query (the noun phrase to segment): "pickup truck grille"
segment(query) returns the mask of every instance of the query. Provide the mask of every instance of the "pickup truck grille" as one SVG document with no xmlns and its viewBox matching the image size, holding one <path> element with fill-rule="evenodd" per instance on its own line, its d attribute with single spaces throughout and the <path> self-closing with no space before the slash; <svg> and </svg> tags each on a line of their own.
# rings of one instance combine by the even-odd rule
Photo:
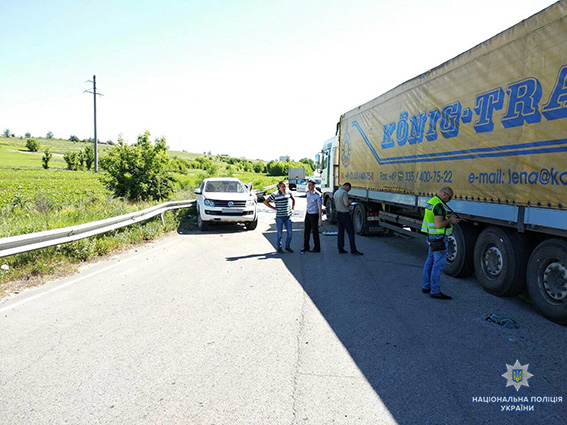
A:
<svg viewBox="0 0 567 425">
<path fill-rule="evenodd" d="M 226 208 L 230 206 L 227 203 L 232 202 L 232 204 L 230 207 L 239 208 L 244 208 L 246 205 L 246 201 L 232 201 L 217 200 L 211 199 L 215 203 L 215 207 L 221 207 Z"/>
</svg>

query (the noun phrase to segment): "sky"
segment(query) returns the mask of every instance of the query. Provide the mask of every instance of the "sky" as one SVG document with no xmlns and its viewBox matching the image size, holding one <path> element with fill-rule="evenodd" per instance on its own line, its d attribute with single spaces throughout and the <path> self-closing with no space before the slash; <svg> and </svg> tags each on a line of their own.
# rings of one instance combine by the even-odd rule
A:
<svg viewBox="0 0 567 425">
<path fill-rule="evenodd" d="M 131 144 L 138 136 L 148 130 L 153 138 L 164 136 L 170 149 L 268 160 L 287 155 L 294 159 L 313 158 L 327 138 L 333 137 L 338 119 L 344 113 L 454 57 L 554 3 L 549 0 L 477 0 L 473 2 L 442 0 L 295 0 L 277 1 L 255 0 L 0 0 L 0 53 L 0 132 L 8 129 L 17 136 L 30 132 L 34 137 L 44 137 L 50 130 L 57 138 L 93 138 L 93 95 L 83 92 L 92 89 L 93 74 L 97 82 L 97 106 L 98 140 L 117 140 L 120 135 Z"/>
</svg>

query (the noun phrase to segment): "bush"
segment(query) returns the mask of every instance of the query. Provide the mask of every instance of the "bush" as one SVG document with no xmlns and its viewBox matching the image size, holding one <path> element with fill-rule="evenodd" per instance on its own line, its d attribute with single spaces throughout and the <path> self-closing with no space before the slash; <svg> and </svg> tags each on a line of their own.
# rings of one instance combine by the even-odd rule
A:
<svg viewBox="0 0 567 425">
<path fill-rule="evenodd" d="M 259 161 L 255 163 L 254 162 L 253 171 L 257 173 L 263 173 L 266 171 L 266 167 L 265 164 Z"/>
<path fill-rule="evenodd" d="M 80 261 L 85 261 L 94 256 L 96 252 L 96 243 L 91 237 L 86 239 L 82 239 L 62 246 L 61 251 L 67 256 Z"/>
<path fill-rule="evenodd" d="M 87 170 L 91 170 L 95 160 L 95 156 L 94 147 L 91 145 L 87 145 L 82 152 L 82 158 L 85 164 Z"/>
<path fill-rule="evenodd" d="M 26 142 L 26 148 L 31 152 L 38 152 L 40 148 L 40 143 L 36 140 L 32 138 L 28 138 Z"/>
<path fill-rule="evenodd" d="M 165 138 L 156 139 L 154 145 L 149 141 L 150 133 L 145 131 L 144 135 L 140 135 L 136 144 L 132 146 L 122 144 L 110 148 L 106 156 L 101 159 L 101 167 L 109 173 L 103 177 L 105 185 L 117 196 L 126 198 L 130 200 L 158 200 L 167 199 L 172 193 L 174 189 L 174 182 L 169 170 L 171 169 L 171 161 L 167 154 L 167 147 Z"/>
<path fill-rule="evenodd" d="M 205 170 L 208 176 L 211 177 L 216 175 L 218 171 L 218 166 L 214 164 L 211 162 L 206 168 Z"/>
<path fill-rule="evenodd" d="M 44 154 L 42 158 L 42 165 L 44 169 L 48 169 L 49 167 L 49 163 L 52 157 L 52 154 L 49 148 L 46 148 L 44 152 Z"/>
<path fill-rule="evenodd" d="M 66 163 L 69 170 L 76 171 L 78 170 L 81 164 L 80 158 L 78 153 L 76 152 L 69 152 L 65 154 L 64 154 L 63 158 Z"/>
</svg>

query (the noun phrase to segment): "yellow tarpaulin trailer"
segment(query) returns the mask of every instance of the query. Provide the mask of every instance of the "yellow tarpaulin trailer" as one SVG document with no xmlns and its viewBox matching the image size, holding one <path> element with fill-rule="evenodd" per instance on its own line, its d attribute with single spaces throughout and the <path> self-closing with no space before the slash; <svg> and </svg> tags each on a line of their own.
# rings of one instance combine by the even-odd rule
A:
<svg viewBox="0 0 567 425">
<path fill-rule="evenodd" d="M 561 209 L 567 205 L 567 7 L 563 0 L 436 68 L 405 83 L 369 102 L 343 115 L 340 120 L 339 147 L 340 151 L 339 182 L 350 181 L 355 188 L 401 193 L 425 195 L 436 193 L 441 185 L 450 185 L 459 199 L 520 205 L 542 206 Z"/>
</svg>

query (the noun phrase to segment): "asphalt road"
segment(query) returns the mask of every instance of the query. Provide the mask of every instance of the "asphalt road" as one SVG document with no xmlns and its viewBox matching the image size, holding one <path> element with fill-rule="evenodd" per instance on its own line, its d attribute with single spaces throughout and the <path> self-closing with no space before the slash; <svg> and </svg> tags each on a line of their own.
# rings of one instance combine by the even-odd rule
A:
<svg viewBox="0 0 567 425">
<path fill-rule="evenodd" d="M 0 303 L 0 424 L 277 424 L 562 424 L 567 416 L 567 371 L 565 361 L 567 329 L 545 320 L 525 299 L 500 299 L 484 293 L 473 277 L 463 281 L 443 276 L 442 290 L 456 297 L 451 302 L 430 299 L 420 291 L 421 272 L 426 253 L 422 243 L 397 236 L 356 238 L 364 257 L 337 254 L 336 236 L 322 236 L 322 252 L 301 254 L 304 199 L 299 198 L 294 216 L 294 254 L 275 254 L 274 213 L 263 208 L 257 230 L 221 226 L 203 234 L 184 225 L 178 233 L 120 255 L 83 267 L 78 274 L 20 294 Z M 530 368 L 529 387 L 522 386 L 518 391 L 501 376 L 517 360 Z M 484 320 L 491 312 L 515 319 L 519 327 L 513 330 Z M 552 403 L 542 397 L 562 397 L 563 403 Z"/>
</svg>

